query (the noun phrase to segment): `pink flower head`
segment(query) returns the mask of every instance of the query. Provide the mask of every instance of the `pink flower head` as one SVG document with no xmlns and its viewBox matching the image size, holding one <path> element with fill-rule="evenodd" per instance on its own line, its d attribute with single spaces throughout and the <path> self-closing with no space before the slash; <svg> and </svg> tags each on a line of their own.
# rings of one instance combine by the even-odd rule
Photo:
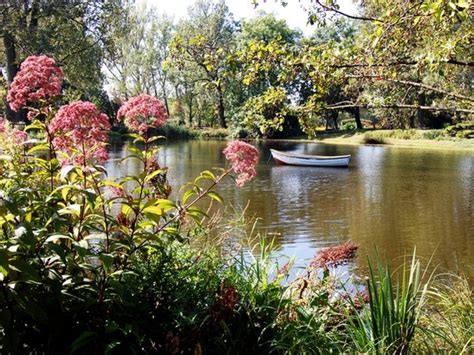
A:
<svg viewBox="0 0 474 355">
<path fill-rule="evenodd" d="M 61 90 L 61 81 L 64 76 L 62 70 L 56 66 L 55 60 L 43 55 L 41 56 L 30 56 L 21 64 L 20 71 L 16 74 L 8 92 L 7 100 L 13 111 L 18 111 L 29 103 L 33 103 L 52 98 L 60 94 Z"/>
<path fill-rule="evenodd" d="M 13 139 L 16 145 L 22 145 L 28 138 L 28 134 L 25 132 L 20 130 L 14 129 L 12 133 L 13 133 Z"/>
<path fill-rule="evenodd" d="M 68 154 L 70 158 L 67 162 L 71 162 L 84 165 L 91 160 L 103 161 L 108 159 L 108 155 L 106 147 L 107 137 L 107 132 L 110 128 L 110 124 L 108 118 L 105 114 L 99 112 L 95 105 L 91 102 L 77 101 L 61 107 L 48 126 L 50 132 L 54 136 L 53 143 L 55 148 Z"/>
<path fill-rule="evenodd" d="M 259 155 L 257 149 L 251 145 L 241 141 L 231 141 L 226 147 L 223 152 L 226 159 L 230 161 L 232 165 L 232 169 L 238 176 L 236 180 L 236 184 L 240 187 L 244 185 L 245 182 L 249 181 L 256 176 L 256 170 L 255 168 L 257 164 L 259 159 Z"/>
<path fill-rule="evenodd" d="M 358 248 L 353 242 L 348 241 L 343 244 L 322 249 L 318 254 L 311 264 L 312 267 L 328 268 L 330 266 L 334 267 L 345 263 L 350 261 L 355 258 L 356 252 Z"/>
<path fill-rule="evenodd" d="M 165 123 L 167 117 L 165 108 L 162 102 L 155 97 L 147 95 L 140 95 L 129 99 L 123 104 L 118 111 L 117 116 L 119 120 L 123 120 L 126 127 L 134 132 L 143 134 L 148 131 L 149 128 L 154 127 L 162 127 Z"/>
</svg>

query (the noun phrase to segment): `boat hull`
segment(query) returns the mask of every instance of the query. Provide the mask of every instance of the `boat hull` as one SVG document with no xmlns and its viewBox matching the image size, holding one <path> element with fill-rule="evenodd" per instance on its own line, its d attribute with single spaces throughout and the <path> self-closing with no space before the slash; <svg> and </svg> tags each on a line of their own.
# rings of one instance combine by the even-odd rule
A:
<svg viewBox="0 0 474 355">
<path fill-rule="evenodd" d="M 274 159 L 278 162 L 289 165 L 307 166 L 324 167 L 346 167 L 349 165 L 351 157 L 350 155 L 336 156 L 316 156 L 299 154 L 287 153 L 271 149 L 271 153 Z"/>
</svg>

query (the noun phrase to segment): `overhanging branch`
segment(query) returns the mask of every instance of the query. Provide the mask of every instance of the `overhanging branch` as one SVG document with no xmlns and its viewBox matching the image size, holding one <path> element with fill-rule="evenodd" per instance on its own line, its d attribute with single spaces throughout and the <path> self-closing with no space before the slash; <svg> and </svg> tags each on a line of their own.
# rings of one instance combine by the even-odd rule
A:
<svg viewBox="0 0 474 355">
<path fill-rule="evenodd" d="M 325 10 L 328 11 L 336 13 L 343 16 L 351 19 L 365 21 L 379 22 L 381 23 L 385 21 L 376 18 L 360 16 L 351 15 L 341 11 L 338 9 L 322 4 L 320 0 L 316 0 L 316 3 Z"/>
<path fill-rule="evenodd" d="M 351 108 L 364 108 L 369 109 L 384 108 L 407 109 L 412 109 L 432 111 L 443 111 L 454 112 L 467 113 L 474 114 L 474 110 L 470 109 L 453 108 L 445 107 L 437 107 L 406 104 L 379 105 L 368 104 L 364 105 L 348 104 L 343 104 L 339 105 L 337 104 L 335 105 L 331 105 L 326 107 L 327 110 L 339 110 Z"/>
<path fill-rule="evenodd" d="M 404 80 L 388 78 L 383 76 L 377 75 L 346 75 L 347 78 L 367 78 L 385 81 L 390 82 L 418 87 L 422 88 L 448 96 L 453 98 L 467 101 L 474 102 L 474 98 L 462 95 L 449 92 L 432 86 L 416 82 Z"/>
<path fill-rule="evenodd" d="M 329 67 L 336 68 L 353 68 L 374 67 L 382 67 L 405 66 L 415 66 L 421 63 L 418 61 L 395 61 L 388 63 L 353 63 L 333 65 Z M 474 67 L 474 62 L 467 62 L 455 59 L 450 59 L 446 61 L 435 62 L 432 64 L 448 64 L 461 66 Z"/>
</svg>

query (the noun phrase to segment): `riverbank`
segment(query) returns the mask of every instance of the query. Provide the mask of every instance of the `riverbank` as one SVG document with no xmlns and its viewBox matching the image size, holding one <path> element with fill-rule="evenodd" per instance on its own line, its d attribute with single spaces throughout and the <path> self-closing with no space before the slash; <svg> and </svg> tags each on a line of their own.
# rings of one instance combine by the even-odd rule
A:
<svg viewBox="0 0 474 355">
<path fill-rule="evenodd" d="M 304 142 L 321 142 L 327 144 L 362 145 L 363 144 L 374 144 L 399 147 L 404 148 L 414 148 L 444 150 L 453 150 L 474 151 L 474 139 L 451 137 L 447 136 L 445 130 L 441 129 L 437 130 L 420 130 L 411 129 L 407 130 L 366 130 L 344 131 L 318 131 L 315 138 L 310 139 L 306 136 L 289 137 L 284 139 L 278 138 L 278 140 Z M 239 134 L 229 129 L 205 128 L 201 129 L 171 124 L 160 129 L 157 133 L 165 136 L 169 139 L 233 139 L 244 138 Z"/>
<path fill-rule="evenodd" d="M 366 144 L 373 144 L 400 147 L 401 148 L 414 148 L 444 150 L 453 150 L 474 151 L 474 139 L 451 138 L 441 135 L 442 130 L 366 130 L 362 131 L 356 131 L 318 132 L 313 140 L 303 136 L 293 137 L 285 140 L 303 142 L 321 142 L 327 144 L 361 145 Z"/>
</svg>

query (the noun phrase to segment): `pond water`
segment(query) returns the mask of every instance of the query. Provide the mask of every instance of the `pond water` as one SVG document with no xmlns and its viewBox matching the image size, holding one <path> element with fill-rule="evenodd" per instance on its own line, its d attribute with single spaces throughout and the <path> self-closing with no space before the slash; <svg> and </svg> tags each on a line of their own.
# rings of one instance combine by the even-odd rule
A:
<svg viewBox="0 0 474 355">
<path fill-rule="evenodd" d="M 229 180 L 220 187 L 220 193 L 227 202 L 242 208 L 250 201 L 247 213 L 261 217 L 261 227 L 275 236 L 279 251 L 284 255 L 297 257 L 300 263 L 311 259 L 320 248 L 337 244 L 350 239 L 359 246 L 357 265 L 360 269 L 365 269 L 367 255 L 374 255 L 376 248 L 381 255 L 396 266 L 407 255 L 411 254 L 416 246 L 416 254 L 427 261 L 432 258 L 431 265 L 438 267 L 438 272 L 450 271 L 462 273 L 469 277 L 472 285 L 474 280 L 474 156 L 472 152 L 407 149 L 384 146 L 356 146 L 332 145 L 278 141 L 270 141 L 256 144 L 261 153 L 257 178 L 239 189 Z M 173 186 L 178 186 L 193 179 L 203 170 L 225 166 L 225 159 L 221 153 L 226 143 L 222 141 L 179 141 L 165 143 L 159 155 L 160 164 L 169 168 L 168 178 Z M 330 155 L 352 154 L 352 160 L 349 169 L 282 166 L 277 166 L 271 158 L 269 148 L 313 154 Z M 112 176 L 132 174 L 137 170 L 138 164 L 131 160 L 121 165 L 117 161 L 126 154 L 126 144 L 115 144 L 112 150 L 111 159 L 106 165 Z"/>
</svg>

